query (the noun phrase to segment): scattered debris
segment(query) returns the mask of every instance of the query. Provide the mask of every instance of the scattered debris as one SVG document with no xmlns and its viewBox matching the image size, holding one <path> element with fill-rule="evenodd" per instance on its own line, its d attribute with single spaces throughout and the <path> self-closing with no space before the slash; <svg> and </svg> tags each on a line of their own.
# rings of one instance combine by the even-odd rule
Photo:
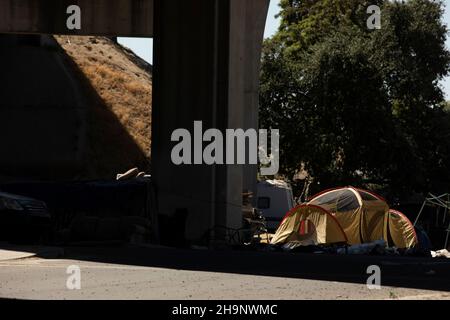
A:
<svg viewBox="0 0 450 320">
<path fill-rule="evenodd" d="M 121 174 L 117 174 L 117 175 L 116 179 L 119 181 L 130 180 L 136 178 L 142 178 L 147 176 L 145 172 L 141 172 L 138 168 L 134 168 L 129 170 L 125 173 Z"/>
<path fill-rule="evenodd" d="M 431 254 L 433 258 L 450 258 L 450 252 L 448 250 L 444 249 L 436 251 L 431 251 Z"/>
<path fill-rule="evenodd" d="M 341 248 L 337 250 L 338 255 L 339 254 L 352 254 L 356 255 L 365 254 L 383 254 L 386 252 L 387 244 L 384 240 L 379 240 L 369 243 L 359 244 L 355 245 L 345 248 Z"/>
</svg>

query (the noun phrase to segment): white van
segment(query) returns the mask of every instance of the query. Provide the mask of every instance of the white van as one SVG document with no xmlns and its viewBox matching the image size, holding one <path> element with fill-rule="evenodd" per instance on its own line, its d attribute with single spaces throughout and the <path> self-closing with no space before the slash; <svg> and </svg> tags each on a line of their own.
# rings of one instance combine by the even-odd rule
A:
<svg viewBox="0 0 450 320">
<path fill-rule="evenodd" d="M 265 218 L 267 223 L 267 227 L 269 231 L 275 231 L 284 217 L 295 205 L 292 190 L 289 184 L 281 180 L 267 180 L 265 181 L 258 182 L 257 193 L 257 208 Z"/>
</svg>

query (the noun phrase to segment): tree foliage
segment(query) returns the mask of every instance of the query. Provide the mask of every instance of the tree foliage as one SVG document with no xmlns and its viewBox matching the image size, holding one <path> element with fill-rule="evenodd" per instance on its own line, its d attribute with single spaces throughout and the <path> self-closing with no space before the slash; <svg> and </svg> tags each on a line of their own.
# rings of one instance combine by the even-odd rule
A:
<svg viewBox="0 0 450 320">
<path fill-rule="evenodd" d="M 351 184 L 362 185 L 369 184 L 385 188 L 395 194 L 444 190 L 450 185 L 450 117 L 439 81 L 449 73 L 450 55 L 445 46 L 447 28 L 442 22 L 443 2 L 428 0 L 390 1 L 384 0 L 281 0 L 281 25 L 276 35 L 264 43 L 261 81 L 261 126 L 281 129 L 281 168 L 284 175 L 291 177 L 302 167 L 314 178 L 315 189 Z M 368 30 L 366 22 L 368 18 L 367 7 L 374 4 L 380 5 L 382 26 L 380 30 Z"/>
</svg>

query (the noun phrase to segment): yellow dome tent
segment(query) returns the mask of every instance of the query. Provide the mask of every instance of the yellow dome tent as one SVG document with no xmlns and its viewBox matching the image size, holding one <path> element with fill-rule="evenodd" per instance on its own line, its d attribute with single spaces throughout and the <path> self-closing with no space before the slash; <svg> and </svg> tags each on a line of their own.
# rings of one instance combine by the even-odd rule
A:
<svg viewBox="0 0 450 320">
<path fill-rule="evenodd" d="M 290 211 L 284 218 L 271 241 L 271 244 L 281 244 L 291 242 L 298 242 L 304 245 L 332 244 L 337 243 L 347 243 L 347 237 L 336 219 L 330 212 L 318 206 L 312 205 L 300 205 Z"/>
<path fill-rule="evenodd" d="M 387 223 L 389 208 L 386 202 L 380 197 L 368 191 L 349 187 L 327 190 L 313 197 L 307 204 L 317 205 L 325 209 L 333 214 L 343 229 L 348 239 L 350 245 L 365 243 L 382 239 L 387 242 Z"/>
<path fill-rule="evenodd" d="M 352 187 L 339 188 L 327 190 L 313 197 L 307 204 L 319 206 L 332 213 L 344 231 L 350 245 L 372 242 L 378 240 L 383 239 L 390 245 L 394 245 L 399 248 L 410 248 L 418 243 L 416 234 L 413 225 L 406 216 L 394 210 L 390 210 L 388 205 L 384 199 L 375 193 L 365 190 Z"/>
<path fill-rule="evenodd" d="M 389 224 L 388 226 L 390 239 L 389 243 L 391 243 L 398 248 L 410 248 L 416 246 L 418 243 L 418 238 L 414 227 L 410 220 L 402 213 L 398 211 L 390 209 L 389 212 Z"/>
<path fill-rule="evenodd" d="M 415 228 L 409 219 L 399 211 L 391 210 L 383 198 L 369 191 L 351 187 L 327 190 L 315 196 L 306 204 L 300 205 L 289 212 L 280 225 L 270 244 L 281 244 L 291 242 L 297 242 L 303 245 L 310 245 L 344 243 L 351 245 L 371 242 L 383 239 L 388 245 L 403 249 L 411 248 L 419 244 Z"/>
</svg>

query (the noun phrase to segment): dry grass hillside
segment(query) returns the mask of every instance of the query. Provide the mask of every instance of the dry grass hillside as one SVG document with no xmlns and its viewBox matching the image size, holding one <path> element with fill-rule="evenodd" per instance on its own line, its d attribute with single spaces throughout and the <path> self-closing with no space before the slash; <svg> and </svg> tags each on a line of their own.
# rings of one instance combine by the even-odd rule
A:
<svg viewBox="0 0 450 320">
<path fill-rule="evenodd" d="M 151 66 L 135 55 L 129 50 L 107 38 L 103 37 L 59 36 L 55 36 L 56 40 L 79 68 L 103 102 L 105 107 L 115 115 L 122 126 L 146 156 L 150 157 L 151 135 L 151 112 L 152 90 Z M 102 126 L 97 126 L 100 131 Z"/>
</svg>

